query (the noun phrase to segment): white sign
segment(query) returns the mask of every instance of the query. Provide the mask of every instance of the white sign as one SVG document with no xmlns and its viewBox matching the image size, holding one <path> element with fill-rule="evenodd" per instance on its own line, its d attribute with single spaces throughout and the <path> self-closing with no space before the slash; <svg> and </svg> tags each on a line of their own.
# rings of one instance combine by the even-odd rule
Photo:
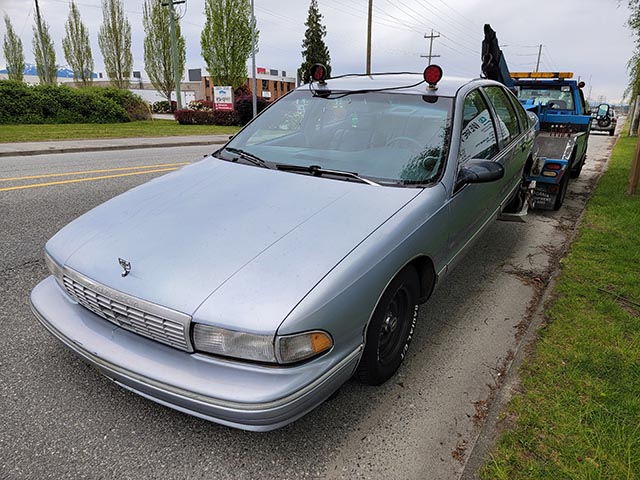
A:
<svg viewBox="0 0 640 480">
<path fill-rule="evenodd" d="M 215 110 L 233 110 L 233 88 L 230 86 L 226 86 L 222 87 L 218 86 L 214 86 L 214 106 Z"/>
</svg>

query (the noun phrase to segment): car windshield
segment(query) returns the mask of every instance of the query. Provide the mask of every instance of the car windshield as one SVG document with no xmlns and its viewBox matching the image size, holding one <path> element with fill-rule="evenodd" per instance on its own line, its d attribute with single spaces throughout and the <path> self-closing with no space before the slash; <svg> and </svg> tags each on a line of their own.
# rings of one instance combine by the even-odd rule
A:
<svg viewBox="0 0 640 480">
<path fill-rule="evenodd" d="M 315 96 L 309 91 L 300 90 L 291 93 L 278 101 L 232 139 L 228 146 L 256 156 L 267 162 L 282 165 L 317 166 L 323 169 L 353 172 L 382 184 L 422 184 L 431 182 L 437 177 L 446 157 L 450 134 L 452 99 L 416 95 L 380 92 L 367 92 L 342 95 L 333 94 L 338 98 Z"/>
<path fill-rule="evenodd" d="M 555 86 L 533 85 L 523 85 L 517 87 L 518 93 L 517 95 L 519 100 L 526 105 L 541 105 L 556 109 L 561 109 L 574 110 L 574 104 L 570 86 Z"/>
</svg>

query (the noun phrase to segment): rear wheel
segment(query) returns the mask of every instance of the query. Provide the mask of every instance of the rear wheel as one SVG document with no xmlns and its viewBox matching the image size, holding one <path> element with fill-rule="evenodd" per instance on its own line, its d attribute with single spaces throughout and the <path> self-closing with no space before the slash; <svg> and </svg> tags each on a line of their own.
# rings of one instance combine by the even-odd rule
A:
<svg viewBox="0 0 640 480">
<path fill-rule="evenodd" d="M 614 136 L 615 131 L 614 130 L 610 130 L 609 132 L 609 136 Z"/>
<path fill-rule="evenodd" d="M 570 175 L 568 173 L 570 172 L 565 172 L 559 186 L 559 190 L 554 204 L 554 209 L 555 211 L 559 210 L 562 206 L 567 193 Z"/>
<path fill-rule="evenodd" d="M 419 289 L 419 278 L 416 269 L 410 266 L 401 271 L 389 285 L 380 300 L 373 314 L 367 332 L 363 355 L 357 370 L 357 377 L 364 383 L 372 385 L 379 385 L 391 378 L 403 361 L 411 341 L 417 320 Z"/>
</svg>

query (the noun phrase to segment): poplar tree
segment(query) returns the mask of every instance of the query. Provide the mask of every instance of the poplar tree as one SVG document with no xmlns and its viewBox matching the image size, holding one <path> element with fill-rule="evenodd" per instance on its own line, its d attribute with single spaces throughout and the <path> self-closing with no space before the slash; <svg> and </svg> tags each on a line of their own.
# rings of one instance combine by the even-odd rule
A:
<svg viewBox="0 0 640 480">
<path fill-rule="evenodd" d="M 99 46 L 103 56 L 106 72 L 113 86 L 124 89 L 128 87 L 131 75 L 133 59 L 131 51 L 131 27 L 129 22 L 124 14 L 123 4 L 121 0 L 102 0 L 103 22 L 100 28 L 98 39 Z"/>
<path fill-rule="evenodd" d="M 75 3 L 71 0 L 69 15 L 65 27 L 66 35 L 62 42 L 65 57 L 73 72 L 75 82 L 81 82 L 84 87 L 93 81 L 93 72 L 94 64 L 90 44 L 88 30 L 81 19 L 80 13 Z"/>
<path fill-rule="evenodd" d="M 4 19 L 6 30 L 4 37 L 3 49 L 6 62 L 6 66 L 9 80 L 19 81 L 23 81 L 23 72 L 25 68 L 25 63 L 24 59 L 23 46 L 21 39 L 16 35 L 9 18 L 7 14 L 5 14 Z"/>
<path fill-rule="evenodd" d="M 222 86 L 231 86 L 235 89 L 244 84 L 247 79 L 247 61 L 252 52 L 251 33 L 251 8 L 249 0 L 205 0 L 205 25 L 201 35 L 201 44 L 202 54 L 214 84 Z M 256 31 L 256 44 L 252 48 L 257 48 L 259 31 Z"/>
<path fill-rule="evenodd" d="M 330 76 L 331 71 L 329 50 L 324 41 L 326 34 L 326 27 L 321 23 L 323 16 L 320 14 L 317 0 L 311 0 L 307 21 L 304 23 L 307 28 L 305 32 L 305 36 L 302 43 L 302 53 L 303 61 L 298 71 L 298 81 L 301 83 L 309 83 L 310 70 L 313 65 L 317 63 L 323 64 L 327 69 L 328 76 Z"/>
<path fill-rule="evenodd" d="M 171 93 L 176 89 L 172 53 L 170 20 L 171 10 L 162 6 L 163 0 L 145 0 L 143 11 L 143 26 L 145 31 L 144 50 L 145 69 L 155 89 L 167 98 L 167 102 L 171 103 Z M 176 32 L 178 51 L 178 68 L 180 79 L 183 75 L 186 59 L 185 40 L 180 31 L 179 23 L 176 18 Z"/>
<path fill-rule="evenodd" d="M 33 51 L 35 58 L 36 66 L 39 78 L 41 84 L 55 85 L 57 82 L 57 66 L 55 60 L 55 51 L 53 42 L 49 33 L 49 28 L 47 23 L 36 17 L 33 29 Z"/>
</svg>

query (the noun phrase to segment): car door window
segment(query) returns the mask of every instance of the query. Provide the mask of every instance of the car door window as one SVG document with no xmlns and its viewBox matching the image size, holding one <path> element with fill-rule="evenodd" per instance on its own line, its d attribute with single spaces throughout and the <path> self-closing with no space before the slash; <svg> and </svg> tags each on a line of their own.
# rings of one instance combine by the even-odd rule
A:
<svg viewBox="0 0 640 480">
<path fill-rule="evenodd" d="M 483 88 L 495 110 L 498 119 L 497 124 L 498 136 L 501 145 L 506 145 L 519 135 L 519 129 L 517 117 L 513 107 L 508 98 L 506 93 L 502 87 L 496 86 L 492 86 Z"/>
<path fill-rule="evenodd" d="M 461 134 L 461 140 L 459 152 L 459 162 L 464 162 L 472 158 L 488 159 L 494 156 L 498 151 L 498 146 L 495 133 L 495 127 L 490 114 L 488 106 L 481 93 L 477 89 L 468 94 L 464 101 L 463 112 L 463 120 Z"/>
<path fill-rule="evenodd" d="M 529 121 L 528 116 L 526 112 L 515 96 L 511 94 L 507 94 L 516 113 L 520 124 L 520 131 L 526 131 L 529 125 Z"/>
</svg>

